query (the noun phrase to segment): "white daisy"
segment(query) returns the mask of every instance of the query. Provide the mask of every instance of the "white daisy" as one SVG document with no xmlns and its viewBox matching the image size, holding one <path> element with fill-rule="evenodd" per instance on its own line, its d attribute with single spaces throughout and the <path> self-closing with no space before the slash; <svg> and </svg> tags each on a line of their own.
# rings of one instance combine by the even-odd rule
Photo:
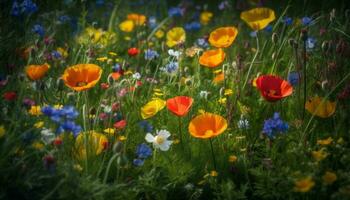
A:
<svg viewBox="0 0 350 200">
<path fill-rule="evenodd" d="M 167 139 L 169 138 L 171 134 L 166 130 L 159 130 L 161 131 L 157 131 L 157 135 L 155 136 L 154 137 L 151 133 L 147 133 L 145 137 L 145 140 L 150 143 L 153 143 L 153 145 L 155 148 L 159 148 L 161 151 L 165 151 L 169 150 L 170 146 L 173 142 L 173 141 Z"/>
</svg>

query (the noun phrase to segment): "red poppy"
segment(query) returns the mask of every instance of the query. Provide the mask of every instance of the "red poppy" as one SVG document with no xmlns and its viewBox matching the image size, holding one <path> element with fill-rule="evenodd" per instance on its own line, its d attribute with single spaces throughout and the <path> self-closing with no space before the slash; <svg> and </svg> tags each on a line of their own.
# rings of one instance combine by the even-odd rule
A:
<svg viewBox="0 0 350 200">
<path fill-rule="evenodd" d="M 190 109 L 193 103 L 193 99 L 191 97 L 185 96 L 178 96 L 167 100 L 166 104 L 168 109 L 169 110 L 176 115 L 180 117 L 186 115 Z"/>
<path fill-rule="evenodd" d="M 122 129 L 127 125 L 127 121 L 125 120 L 121 120 L 117 122 L 114 124 L 114 127 L 117 129 Z"/>
<path fill-rule="evenodd" d="M 58 147 L 59 146 L 63 143 L 62 139 L 60 138 L 56 138 L 53 142 L 54 146 Z"/>
<path fill-rule="evenodd" d="M 11 92 L 7 92 L 3 94 L 3 98 L 8 101 L 12 101 L 16 99 L 17 97 L 17 96 L 16 92 L 10 91 Z"/>
<path fill-rule="evenodd" d="M 101 83 L 101 88 L 105 90 L 109 88 L 109 84 L 107 83 Z"/>
<path fill-rule="evenodd" d="M 139 49 L 134 47 L 130 48 L 128 50 L 128 55 L 130 56 L 134 56 L 138 55 L 139 51 Z"/>
<path fill-rule="evenodd" d="M 259 76 L 256 80 L 256 86 L 260 91 L 261 95 L 263 96 L 265 100 L 272 102 L 278 101 L 279 100 L 292 94 L 293 90 L 293 87 L 286 81 L 277 76 L 271 75 L 261 75 L 263 76 Z"/>
</svg>

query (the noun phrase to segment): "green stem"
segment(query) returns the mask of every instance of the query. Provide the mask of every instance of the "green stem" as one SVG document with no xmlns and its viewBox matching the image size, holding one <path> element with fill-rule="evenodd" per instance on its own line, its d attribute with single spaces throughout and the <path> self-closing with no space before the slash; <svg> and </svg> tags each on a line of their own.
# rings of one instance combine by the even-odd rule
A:
<svg viewBox="0 0 350 200">
<path fill-rule="evenodd" d="M 212 156 L 213 159 L 214 169 L 217 170 L 217 168 L 215 156 L 213 148 L 212 139 L 211 138 L 209 139 L 210 143 Z"/>
<path fill-rule="evenodd" d="M 259 42 L 258 35 L 257 33 L 256 40 L 256 44 L 257 48 L 254 56 L 250 64 L 247 75 L 246 74 L 246 78 L 241 91 L 243 92 L 244 89 L 248 81 L 250 73 L 251 73 L 252 67 L 256 59 L 259 52 Z"/>
</svg>

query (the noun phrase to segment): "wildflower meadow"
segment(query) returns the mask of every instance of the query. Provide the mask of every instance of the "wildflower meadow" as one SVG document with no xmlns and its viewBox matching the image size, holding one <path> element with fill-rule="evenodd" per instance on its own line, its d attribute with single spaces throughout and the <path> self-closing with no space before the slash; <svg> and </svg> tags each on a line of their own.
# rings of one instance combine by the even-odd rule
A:
<svg viewBox="0 0 350 200">
<path fill-rule="evenodd" d="M 350 199 L 350 3 L 345 0 L 293 0 L 286 1 L 266 0 L 26 0 L 0 0 L 0 177 L 0 199 L 20 200 L 25 199 L 141 199 L 148 200 L 181 199 Z"/>
</svg>

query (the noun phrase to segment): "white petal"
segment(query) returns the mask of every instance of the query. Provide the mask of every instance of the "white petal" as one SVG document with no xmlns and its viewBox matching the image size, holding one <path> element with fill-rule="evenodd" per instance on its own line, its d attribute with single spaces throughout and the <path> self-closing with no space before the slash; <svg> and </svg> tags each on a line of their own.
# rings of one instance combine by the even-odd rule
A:
<svg viewBox="0 0 350 200">
<path fill-rule="evenodd" d="M 172 143 L 172 141 L 165 141 L 163 144 L 159 145 L 160 150 L 163 151 L 168 151 L 170 147 L 170 146 Z"/>
<path fill-rule="evenodd" d="M 158 133 L 158 135 L 162 136 L 165 140 L 166 139 L 171 135 L 170 132 L 169 132 L 166 130 L 160 130 Z"/>
<path fill-rule="evenodd" d="M 145 140 L 150 143 L 153 143 L 155 140 L 155 138 L 152 134 L 148 133 L 147 133 L 145 137 Z"/>
</svg>

